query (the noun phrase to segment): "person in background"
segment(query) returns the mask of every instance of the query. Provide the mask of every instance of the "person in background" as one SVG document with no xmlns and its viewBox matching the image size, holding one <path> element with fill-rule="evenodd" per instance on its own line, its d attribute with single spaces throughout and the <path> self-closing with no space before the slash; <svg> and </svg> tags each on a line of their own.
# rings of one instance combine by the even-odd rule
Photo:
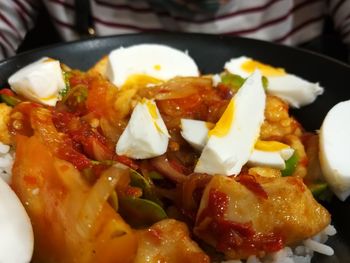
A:
<svg viewBox="0 0 350 263">
<path fill-rule="evenodd" d="M 288 45 L 299 45 L 310 42 L 318 37 L 323 33 L 325 17 L 331 17 L 335 28 L 345 44 L 350 47 L 350 0 L 231 0 L 78 0 L 0 0 L 0 59 L 14 55 L 26 34 L 35 25 L 35 21 L 42 4 L 46 7 L 53 22 L 63 40 L 70 41 L 89 36 L 101 36 L 145 32 L 183 32 L 216 34 L 238 36 L 265 40 Z"/>
</svg>

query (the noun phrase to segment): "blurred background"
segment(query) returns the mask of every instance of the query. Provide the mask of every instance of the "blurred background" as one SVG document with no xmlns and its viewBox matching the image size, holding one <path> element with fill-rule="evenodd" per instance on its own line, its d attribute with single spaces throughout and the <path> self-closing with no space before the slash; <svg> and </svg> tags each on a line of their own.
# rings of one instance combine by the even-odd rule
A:
<svg viewBox="0 0 350 263">
<path fill-rule="evenodd" d="M 22 42 L 17 50 L 18 53 L 33 49 L 44 46 L 61 42 L 62 40 L 52 21 L 52 16 L 49 15 L 45 5 L 41 5 L 40 10 L 36 10 L 39 15 L 38 16 L 34 28 L 28 32 L 23 42 Z M 326 16 L 323 26 L 323 34 L 309 42 L 297 45 L 299 47 L 321 53 L 344 62 L 348 62 L 348 53 L 347 46 L 343 44 L 340 36 L 334 29 L 335 27 L 333 23 L 334 19 L 329 16 Z M 345 1 L 339 1 L 339 3 Z M 3 0 L 8 1 L 10 0 Z"/>
</svg>

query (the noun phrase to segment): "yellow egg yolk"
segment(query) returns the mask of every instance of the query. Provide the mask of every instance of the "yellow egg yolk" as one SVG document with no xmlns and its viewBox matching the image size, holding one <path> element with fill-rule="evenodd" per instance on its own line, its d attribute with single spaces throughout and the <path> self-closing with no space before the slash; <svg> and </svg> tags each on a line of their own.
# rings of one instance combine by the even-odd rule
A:
<svg viewBox="0 0 350 263">
<path fill-rule="evenodd" d="M 159 117 L 155 103 L 152 103 L 152 101 L 145 99 L 144 100 L 143 98 L 142 103 L 145 104 L 152 118 L 154 126 L 155 126 L 158 132 L 163 133 L 164 133 L 162 129 L 159 126 L 156 121 Z"/>
<path fill-rule="evenodd" d="M 128 77 L 128 78 L 125 82 L 122 87 L 122 89 L 128 88 L 141 88 L 146 87 L 146 86 L 151 84 L 156 85 L 163 83 L 163 81 L 153 77 L 147 75 L 141 74 L 136 74 Z"/>
<path fill-rule="evenodd" d="M 43 60 L 43 62 L 48 62 L 57 61 L 55 59 L 51 58 L 45 58 L 47 59 Z"/>
<path fill-rule="evenodd" d="M 41 98 L 39 99 L 43 101 L 48 101 L 56 98 L 56 95 L 52 95 L 47 97 Z"/>
<path fill-rule="evenodd" d="M 275 151 L 279 151 L 284 149 L 289 148 L 289 145 L 287 145 L 277 141 L 264 141 L 258 140 L 255 145 L 255 149 L 263 151 L 271 151 L 269 152 Z"/>
<path fill-rule="evenodd" d="M 227 135 L 232 125 L 234 117 L 234 102 L 232 98 L 229 104 L 225 110 L 223 114 L 213 129 L 209 131 L 208 135 L 209 137 L 212 136 L 223 137 Z"/>
<path fill-rule="evenodd" d="M 210 122 L 206 122 L 206 124 L 205 122 L 206 126 L 209 130 L 213 128 L 214 128 L 215 124 Z"/>
<path fill-rule="evenodd" d="M 259 69 L 264 76 L 269 77 L 273 77 L 286 75 L 286 73 L 284 69 L 282 68 L 275 68 L 271 66 L 254 60 L 248 59 L 248 60 L 244 62 L 241 66 L 241 69 L 249 73 L 253 73 L 256 69 Z"/>
<path fill-rule="evenodd" d="M 156 65 L 154 65 L 154 69 L 158 71 L 161 70 L 161 66 L 158 64 Z"/>
</svg>

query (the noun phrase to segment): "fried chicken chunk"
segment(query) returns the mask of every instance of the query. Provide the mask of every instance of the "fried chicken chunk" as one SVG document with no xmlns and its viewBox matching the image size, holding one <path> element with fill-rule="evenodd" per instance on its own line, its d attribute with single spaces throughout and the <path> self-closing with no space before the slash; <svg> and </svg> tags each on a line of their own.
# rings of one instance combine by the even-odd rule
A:
<svg viewBox="0 0 350 263">
<path fill-rule="evenodd" d="M 0 142 L 4 143 L 5 144 L 10 144 L 11 142 L 11 137 L 7 126 L 10 118 L 10 115 L 12 108 L 4 103 L 0 103 Z"/>
<path fill-rule="evenodd" d="M 295 244 L 318 233 L 330 223 L 330 214 L 313 197 L 311 193 L 300 178 L 292 177 L 278 177 L 272 178 L 254 177 L 247 174 L 234 178 L 230 178 L 222 176 L 214 176 L 205 189 L 197 216 L 195 230 L 196 235 L 222 252 L 230 259 L 243 259 L 253 254 L 262 256 L 267 252 L 277 251 L 287 245 Z"/>
<path fill-rule="evenodd" d="M 210 261 L 209 257 L 201 250 L 195 242 L 190 239 L 187 227 L 184 223 L 171 219 L 166 219 L 155 224 L 151 227 L 145 230 L 140 230 L 138 233 L 138 248 L 136 258 L 134 259 L 134 263 L 142 263 L 146 262 L 151 263 L 163 262 L 172 263 L 184 262 L 199 263 L 209 263 Z"/>
</svg>

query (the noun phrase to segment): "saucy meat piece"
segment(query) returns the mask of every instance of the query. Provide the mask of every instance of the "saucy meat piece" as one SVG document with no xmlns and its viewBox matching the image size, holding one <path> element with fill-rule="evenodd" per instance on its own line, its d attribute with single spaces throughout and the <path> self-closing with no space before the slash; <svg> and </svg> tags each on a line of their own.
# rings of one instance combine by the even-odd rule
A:
<svg viewBox="0 0 350 263">
<path fill-rule="evenodd" d="M 210 261 L 209 257 L 202 251 L 194 241 L 190 239 L 187 227 L 184 223 L 171 219 L 167 219 L 159 222 L 147 229 L 138 231 L 138 239 L 139 243 L 136 257 L 133 263 L 156 263 L 160 262 L 173 263 L 184 263 L 188 262 L 195 263 L 209 263 Z"/>
<path fill-rule="evenodd" d="M 241 178 L 230 178 L 222 176 L 214 176 L 205 189 L 197 216 L 194 232 L 198 236 L 225 254 L 229 259 L 243 259 L 253 254 L 262 256 L 267 252 L 274 252 L 287 245 L 295 244 L 321 231 L 330 223 L 330 216 L 326 209 L 316 202 L 311 193 L 303 183 L 301 179 L 293 177 L 257 178 L 251 176 L 252 180 L 241 180 Z"/>
<path fill-rule="evenodd" d="M 12 108 L 8 106 L 4 103 L 0 103 L 0 142 L 5 144 L 9 144 L 11 143 L 11 139 L 9 131 L 7 126 L 10 118 L 10 115 Z"/>
<path fill-rule="evenodd" d="M 301 133 L 301 129 L 300 124 L 293 118 L 289 116 L 288 109 L 288 105 L 279 98 L 274 96 L 268 95 L 266 101 L 265 116 L 265 120 L 261 127 L 260 136 L 261 140 L 274 140 L 283 139 L 283 137 L 290 134 L 294 134 L 300 137 Z"/>
</svg>

